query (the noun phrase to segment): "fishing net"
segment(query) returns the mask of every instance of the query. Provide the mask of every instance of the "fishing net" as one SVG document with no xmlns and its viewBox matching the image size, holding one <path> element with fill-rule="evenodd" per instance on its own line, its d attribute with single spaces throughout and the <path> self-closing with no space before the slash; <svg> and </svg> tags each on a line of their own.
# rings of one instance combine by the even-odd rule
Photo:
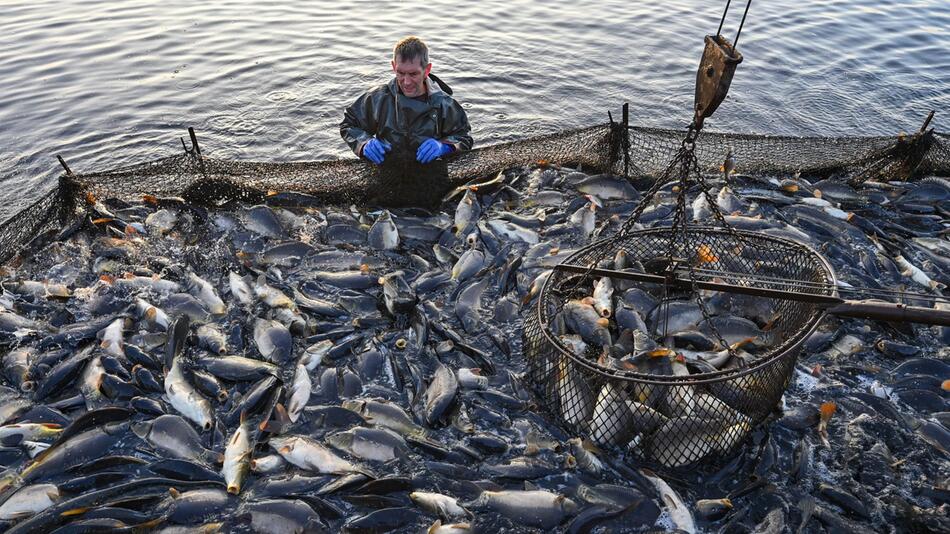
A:
<svg viewBox="0 0 950 534">
<path fill-rule="evenodd" d="M 646 371 L 669 353 L 662 350 L 651 352 L 626 369 L 616 369 L 600 362 L 600 347 L 590 346 L 580 355 L 552 332 L 552 324 L 568 303 L 587 296 L 598 277 L 556 269 L 538 296 L 537 306 L 525 321 L 524 350 L 530 376 L 547 411 L 573 430 L 587 434 L 599 447 L 628 447 L 643 459 L 670 468 L 727 457 L 755 427 L 770 415 L 789 383 L 800 346 L 822 319 L 824 311 L 813 303 L 744 295 L 736 307 L 757 298 L 756 309 L 768 308 L 768 344 L 739 368 L 698 372 L 691 367 L 689 375 L 663 375 Z M 663 227 L 625 233 L 586 246 L 565 261 L 565 265 L 597 265 L 621 251 L 631 258 L 647 258 L 669 254 L 688 264 L 703 264 L 691 272 L 693 282 L 712 281 L 741 287 L 825 295 L 834 294 L 835 278 L 829 264 L 810 248 L 786 239 L 718 227 L 694 227 L 684 235 Z M 671 292 L 657 284 L 641 284 L 644 289 L 656 292 L 663 302 L 692 304 L 698 301 L 694 286 Z M 705 292 L 703 299 L 730 298 L 724 293 Z M 699 302 L 705 316 L 702 325 L 715 322 Z"/>
<path fill-rule="evenodd" d="M 543 160 L 563 165 L 580 166 L 586 170 L 622 174 L 626 160 L 631 176 L 646 178 L 659 175 L 677 151 L 683 131 L 629 127 L 629 142 L 624 142 L 623 125 L 609 123 L 480 148 L 447 159 L 445 167 L 412 165 L 380 168 L 358 160 L 272 163 L 232 161 L 185 153 L 100 172 L 78 173 L 62 177 L 57 187 L 0 225 L 0 262 L 6 262 L 33 240 L 55 238 L 59 231 L 83 213 L 85 194 L 128 201 L 141 199 L 142 194 L 182 197 L 192 202 L 214 205 L 230 201 L 259 202 L 272 191 L 294 191 L 310 194 L 329 204 L 368 203 L 433 206 L 444 191 L 474 179 L 489 177 L 507 168 Z M 727 149 L 731 149 L 739 164 L 739 172 L 776 174 L 800 172 L 804 175 L 844 175 L 880 180 L 907 179 L 925 174 L 950 175 L 950 136 L 930 131 L 902 139 L 906 147 L 895 150 L 899 139 L 892 137 L 798 138 L 704 132 L 696 141 L 696 154 L 701 168 L 712 171 L 718 168 Z"/>
</svg>

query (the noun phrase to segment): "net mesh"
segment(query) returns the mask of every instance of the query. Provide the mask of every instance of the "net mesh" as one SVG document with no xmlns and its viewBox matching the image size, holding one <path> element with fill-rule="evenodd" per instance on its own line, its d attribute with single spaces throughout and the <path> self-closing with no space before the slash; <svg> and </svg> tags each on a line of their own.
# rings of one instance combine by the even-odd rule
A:
<svg viewBox="0 0 950 534">
<path fill-rule="evenodd" d="M 690 375 L 660 375 L 643 366 L 614 369 L 602 363 L 599 347 L 589 346 L 585 354 L 577 354 L 553 332 L 553 325 L 568 303 L 587 296 L 596 277 L 556 270 L 539 294 L 537 307 L 525 321 L 524 350 L 530 375 L 545 408 L 569 429 L 584 432 L 600 447 L 628 447 L 643 459 L 672 469 L 728 456 L 755 426 L 766 419 L 781 397 L 790 380 L 800 345 L 821 320 L 823 310 L 811 303 L 766 297 L 743 297 L 742 305 L 752 298 L 760 299 L 755 308 L 769 308 L 768 345 L 746 357 L 740 368 L 696 371 L 691 360 L 683 363 L 690 368 Z M 761 234 L 710 227 L 695 227 L 684 236 L 664 228 L 637 231 L 593 243 L 565 260 L 566 264 L 583 266 L 597 264 L 621 251 L 631 258 L 648 258 L 671 249 L 673 255 L 695 264 L 698 254 L 707 256 L 702 268 L 696 269 L 694 279 L 760 289 L 787 290 L 816 295 L 833 296 L 836 279 L 829 265 L 812 249 L 791 241 Z M 689 302 L 696 296 L 689 291 L 664 296 L 671 301 Z M 720 292 L 705 292 L 704 300 L 732 296 Z M 662 354 L 633 361 L 649 364 L 667 356 Z M 643 289 L 658 290 L 658 285 L 642 284 Z"/>
<path fill-rule="evenodd" d="M 629 158 L 625 159 L 620 124 L 607 123 L 481 148 L 448 159 L 444 168 L 407 165 L 379 168 L 358 160 L 270 163 L 234 161 L 180 154 L 106 171 L 77 174 L 61 180 L 57 187 L 0 225 L 0 262 L 6 262 L 37 236 L 54 233 L 76 216 L 75 209 L 87 191 L 100 198 L 139 199 L 144 194 L 181 197 L 205 205 L 235 200 L 250 202 L 262 200 L 269 191 L 292 191 L 310 194 L 325 203 L 371 203 L 433 206 L 444 191 L 471 180 L 491 176 L 506 168 L 542 160 L 620 174 L 627 163 L 631 176 L 647 177 L 660 175 L 679 148 L 683 131 L 636 127 L 629 127 Z M 865 180 L 901 180 L 924 174 L 950 175 L 950 135 L 933 132 L 906 137 L 854 137 L 822 138 L 768 136 L 704 132 L 696 142 L 696 153 L 702 170 L 717 170 L 727 149 L 731 149 L 742 173 L 801 173 L 805 175 L 840 174 Z"/>
</svg>

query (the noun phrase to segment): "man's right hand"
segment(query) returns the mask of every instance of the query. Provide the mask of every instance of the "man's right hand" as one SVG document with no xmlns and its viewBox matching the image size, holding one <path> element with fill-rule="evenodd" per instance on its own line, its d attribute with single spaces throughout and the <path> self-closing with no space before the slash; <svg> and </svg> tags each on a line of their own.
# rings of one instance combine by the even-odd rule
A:
<svg viewBox="0 0 950 534">
<path fill-rule="evenodd" d="M 365 144 L 362 150 L 362 155 L 374 163 L 378 165 L 382 163 L 385 157 L 386 152 L 391 151 L 391 145 L 387 142 L 373 138 Z"/>
</svg>

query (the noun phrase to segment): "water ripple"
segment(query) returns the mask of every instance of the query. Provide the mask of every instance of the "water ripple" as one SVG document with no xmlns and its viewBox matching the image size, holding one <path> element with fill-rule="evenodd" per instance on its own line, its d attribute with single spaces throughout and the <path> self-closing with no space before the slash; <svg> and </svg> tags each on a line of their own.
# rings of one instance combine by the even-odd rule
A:
<svg viewBox="0 0 950 534">
<path fill-rule="evenodd" d="M 702 49 L 702 36 L 718 26 L 720 6 L 693 0 L 638 5 L 616 0 L 551 1 L 493 0 L 454 5 L 450 18 L 422 1 L 336 4 L 295 0 L 275 4 L 244 0 L 211 3 L 97 2 L 38 1 L 4 4 L 0 64 L 4 95 L 0 102 L 0 185 L 0 211 L 4 217 L 54 184 L 59 172 L 54 155 L 63 154 L 75 169 L 102 169 L 169 154 L 186 126 L 196 126 L 206 152 L 214 156 L 269 160 L 351 157 L 337 130 L 343 108 L 367 87 L 389 81 L 392 42 L 414 30 L 430 43 L 435 71 L 451 84 L 470 116 L 478 145 L 511 140 L 605 120 L 606 112 L 629 100 L 635 123 L 681 128 L 689 119 L 696 64 Z M 835 0 L 820 3 L 779 0 L 753 5 L 739 44 L 744 56 L 728 100 L 707 124 L 713 129 L 801 135 L 876 134 L 912 130 L 930 109 L 939 110 L 933 125 L 947 131 L 941 110 L 950 109 L 950 5 L 944 0 Z M 722 31 L 732 37 L 740 14 L 733 13 Z"/>
</svg>

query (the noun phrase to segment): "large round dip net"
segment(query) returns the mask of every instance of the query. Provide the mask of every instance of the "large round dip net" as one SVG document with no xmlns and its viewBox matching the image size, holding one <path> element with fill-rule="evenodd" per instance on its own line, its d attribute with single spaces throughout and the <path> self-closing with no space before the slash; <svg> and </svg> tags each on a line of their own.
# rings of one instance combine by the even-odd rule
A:
<svg viewBox="0 0 950 534">
<path fill-rule="evenodd" d="M 547 410 L 567 427 L 585 434 L 600 448 L 627 447 L 638 456 L 666 467 L 678 467 L 729 455 L 751 430 L 770 415 L 790 381 L 801 344 L 820 322 L 825 311 L 813 303 L 766 296 L 770 290 L 834 296 L 835 276 L 827 262 L 808 247 L 786 239 L 718 227 L 698 227 L 684 233 L 662 227 L 626 233 L 591 244 L 570 257 L 561 267 L 579 266 L 573 269 L 556 269 L 541 290 L 536 309 L 525 322 L 524 351 L 532 379 Z M 707 282 L 732 286 L 732 292 L 699 289 Z M 654 273 L 635 278 L 652 280 L 644 282 L 623 278 L 628 273 Z M 607 274 L 591 274 L 583 267 L 600 265 Z M 610 305 L 608 292 L 620 293 L 616 306 Z"/>
</svg>

